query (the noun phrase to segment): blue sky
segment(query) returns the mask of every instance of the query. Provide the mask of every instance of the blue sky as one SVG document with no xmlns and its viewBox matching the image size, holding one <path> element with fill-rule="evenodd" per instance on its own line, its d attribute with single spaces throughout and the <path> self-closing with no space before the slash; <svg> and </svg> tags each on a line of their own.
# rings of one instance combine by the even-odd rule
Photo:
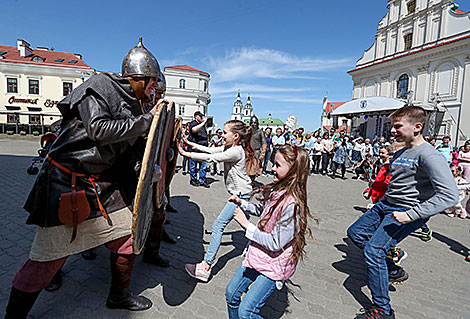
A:
<svg viewBox="0 0 470 319">
<path fill-rule="evenodd" d="M 128 50 L 136 44 L 139 36 L 143 36 L 144 44 L 158 59 L 161 67 L 180 64 L 187 64 L 210 73 L 211 79 L 209 90 L 212 95 L 209 113 L 215 116 L 215 121 L 219 126 L 229 119 L 238 89 L 241 90 L 243 102 L 250 93 L 255 112 L 260 117 L 267 117 L 268 113 L 284 121 L 291 113 L 298 116 L 299 124 L 309 130 L 319 128 L 323 97 L 328 90 L 329 101 L 348 101 L 352 95 L 352 81 L 346 71 L 354 68 L 356 62 L 373 42 L 378 23 L 387 11 L 387 0 L 287 1 L 270 0 L 232 1 L 215 0 L 143 1 L 138 2 L 110 0 L 73 2 L 45 0 L 33 2 L 25 0 L 3 0 L 0 16 L 2 23 L 1 44 L 15 46 L 17 38 L 23 38 L 34 47 L 40 46 L 53 47 L 58 51 L 82 53 L 84 61 L 97 70 L 119 72 L 122 60 Z"/>
</svg>

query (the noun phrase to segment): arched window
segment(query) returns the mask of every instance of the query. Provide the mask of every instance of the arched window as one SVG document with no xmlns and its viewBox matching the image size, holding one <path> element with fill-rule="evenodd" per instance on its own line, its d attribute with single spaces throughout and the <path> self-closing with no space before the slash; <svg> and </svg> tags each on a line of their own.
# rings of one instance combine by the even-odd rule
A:
<svg viewBox="0 0 470 319">
<path fill-rule="evenodd" d="M 179 84 L 179 88 L 181 89 L 185 89 L 185 85 L 186 83 L 185 79 L 180 79 Z"/>
<path fill-rule="evenodd" d="M 403 99 L 407 99 L 408 95 L 409 78 L 407 74 L 404 74 L 400 76 L 397 82 L 397 98 Z"/>
<path fill-rule="evenodd" d="M 407 4 L 408 14 L 414 13 L 416 9 L 416 0 L 410 0 Z"/>
</svg>

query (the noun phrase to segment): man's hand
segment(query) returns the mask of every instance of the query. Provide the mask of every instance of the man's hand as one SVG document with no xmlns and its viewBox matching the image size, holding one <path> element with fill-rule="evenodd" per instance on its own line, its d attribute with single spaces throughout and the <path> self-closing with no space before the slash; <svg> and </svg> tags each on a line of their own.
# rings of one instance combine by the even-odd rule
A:
<svg viewBox="0 0 470 319">
<path fill-rule="evenodd" d="M 153 115 L 155 115 L 160 104 L 163 103 L 169 104 L 168 100 L 164 99 L 159 99 L 157 103 L 155 105 L 149 112 L 150 113 Z"/>
<path fill-rule="evenodd" d="M 396 211 L 392 213 L 392 218 L 396 221 L 401 224 L 406 224 L 411 222 L 412 220 L 406 212 L 402 212 Z"/>
<path fill-rule="evenodd" d="M 187 152 L 183 150 L 183 149 L 179 143 L 178 142 L 177 149 L 178 147 L 178 152 L 183 156 L 191 158 L 190 157 L 190 153 Z"/>
<path fill-rule="evenodd" d="M 237 207 L 234 212 L 234 218 L 242 227 L 246 229 L 248 227 L 249 223 L 243 211 L 238 207 Z"/>
</svg>

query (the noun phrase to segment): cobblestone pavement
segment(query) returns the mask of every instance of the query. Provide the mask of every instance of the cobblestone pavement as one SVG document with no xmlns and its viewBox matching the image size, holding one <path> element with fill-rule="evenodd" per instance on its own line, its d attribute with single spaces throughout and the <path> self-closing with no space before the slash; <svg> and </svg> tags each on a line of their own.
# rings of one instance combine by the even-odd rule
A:
<svg viewBox="0 0 470 319">
<path fill-rule="evenodd" d="M 211 189 L 191 187 L 188 182 L 189 176 L 178 173 L 173 181 L 171 202 L 178 212 L 167 214 L 171 224 L 165 226 L 171 235 L 179 239 L 176 245 L 162 244 L 161 254 L 172 261 L 171 268 L 163 269 L 143 263 L 140 256 L 137 259 L 132 280 L 132 291 L 145 295 L 155 303 L 152 309 L 141 313 L 107 309 L 104 304 L 110 281 L 108 252 L 104 247 L 97 248 L 98 258 L 93 261 L 85 261 L 79 256 L 70 256 L 63 269 L 65 274 L 62 288 L 56 292 L 43 292 L 29 315 L 33 318 L 227 318 L 223 290 L 242 260 L 241 253 L 246 242 L 241 228 L 234 222 L 227 226 L 212 280 L 208 283 L 198 283 L 184 272 L 184 263 L 200 262 L 210 239 L 211 225 L 228 197 L 221 177 L 210 177 Z M 291 281 L 281 290 L 272 294 L 262 312 L 264 318 L 353 318 L 358 309 L 370 303 L 370 294 L 366 282 L 366 269 L 359 251 L 345 237 L 345 231 L 362 213 L 367 203 L 360 197 L 366 183 L 351 179 L 350 173 L 345 181 L 322 176 L 313 176 L 308 181 L 309 204 L 313 214 L 321 219 L 320 228 L 312 227 L 317 242 L 309 241 L 307 248 L 308 257 L 298 268 Z M 470 318 L 470 304 L 467 300 L 470 286 L 470 264 L 463 261 L 470 245 L 470 221 L 438 215 L 429 224 L 434 231 L 434 239 L 427 243 L 412 235 L 399 245 L 408 252 L 409 256 L 403 265 L 410 274 L 410 279 L 390 294 L 398 318 Z M 28 255 L 35 228 L 24 223 L 27 215 L 22 206 L 35 177 L 25 174 L 39 144 L 37 140 L 8 140 L 0 138 L 0 239 L 1 260 L 0 267 L 0 310 L 5 308 L 13 275 Z M 269 182 L 268 177 L 259 177 L 260 182 Z"/>
</svg>

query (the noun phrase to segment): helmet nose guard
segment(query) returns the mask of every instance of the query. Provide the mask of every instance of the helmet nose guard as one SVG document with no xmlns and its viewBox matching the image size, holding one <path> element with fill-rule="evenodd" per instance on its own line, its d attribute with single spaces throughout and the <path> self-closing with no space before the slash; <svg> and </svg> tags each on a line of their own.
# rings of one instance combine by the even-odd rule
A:
<svg viewBox="0 0 470 319">
<path fill-rule="evenodd" d="M 129 51 L 125 57 L 122 64 L 122 70 L 121 72 L 123 77 L 154 77 L 160 80 L 162 78 L 162 74 L 157 60 L 154 55 L 143 46 L 142 41 L 142 37 L 140 37 L 139 42 L 136 46 Z"/>
</svg>

